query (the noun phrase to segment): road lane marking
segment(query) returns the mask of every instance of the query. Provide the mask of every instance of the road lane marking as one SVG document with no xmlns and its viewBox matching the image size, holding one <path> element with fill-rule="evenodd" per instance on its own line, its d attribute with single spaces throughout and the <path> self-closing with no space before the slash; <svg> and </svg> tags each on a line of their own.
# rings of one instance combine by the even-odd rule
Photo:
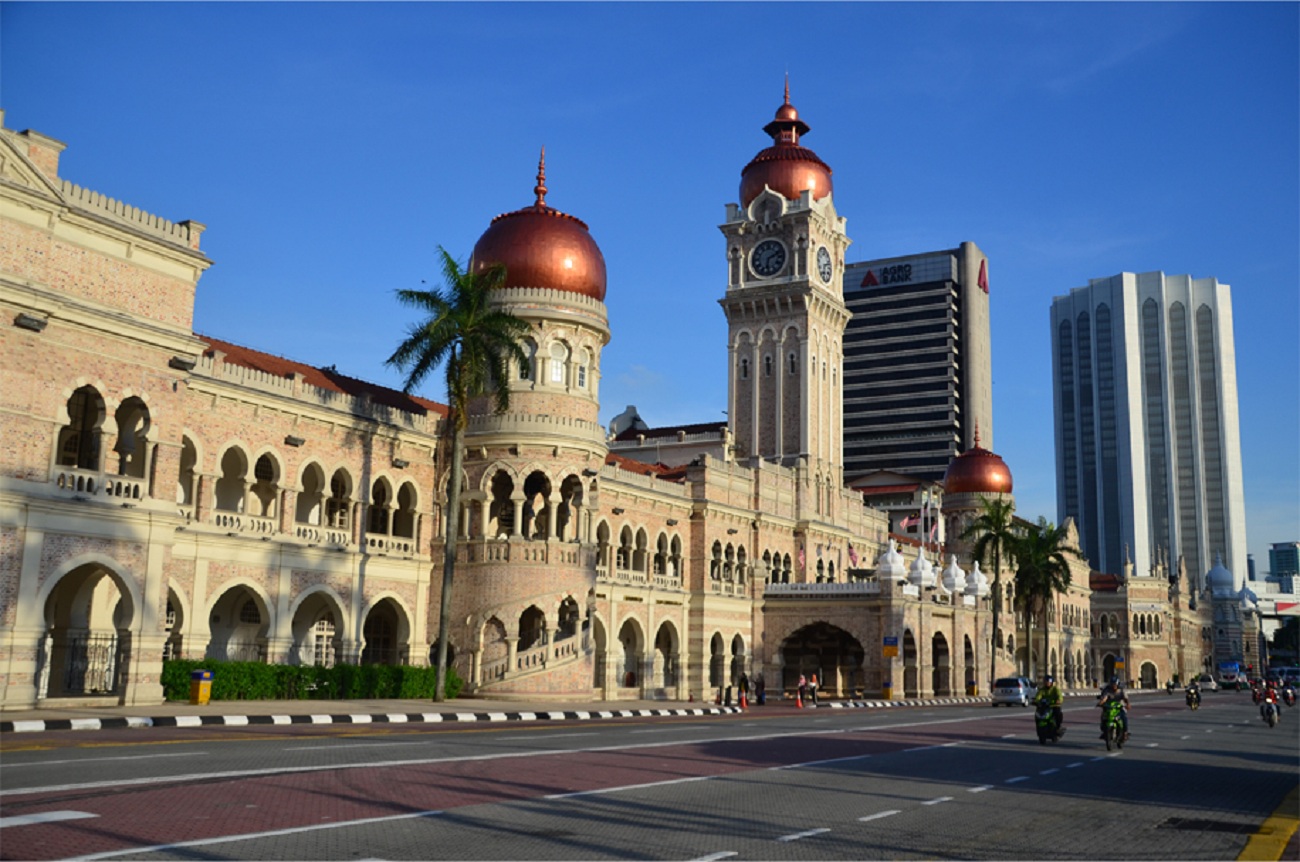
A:
<svg viewBox="0 0 1300 862">
<path fill-rule="evenodd" d="M 119 856 L 165 852 L 180 849 L 249 840 L 255 840 L 321 830 L 361 826 L 437 816 L 443 814 L 441 809 L 418 812 L 317 824 L 251 833 L 220 836 L 167 844 L 138 847 L 108 851 L 90 855 L 75 857 L 80 862 L 91 862 L 95 860 L 115 858 Z"/>
<path fill-rule="evenodd" d="M 67 810 L 53 811 L 0 818 L 0 828 L 12 827 L 98 817 L 99 815 L 91 813 Z"/>
<path fill-rule="evenodd" d="M 1154 743 L 1150 743 L 1146 744 L 1146 747 L 1155 748 L 1153 747 L 1158 747 L 1159 743 L 1157 742 L 1152 742 Z"/>
<path fill-rule="evenodd" d="M 1006 734 L 1001 737 L 1001 738 L 1006 739 L 1013 738 L 1017 735 L 1014 733 L 1010 733 L 1012 734 Z"/>
<path fill-rule="evenodd" d="M 974 793 L 983 792 L 989 789 L 992 789 L 993 785 L 986 785 L 988 784 L 974 787 L 967 788 L 967 792 Z"/>
<path fill-rule="evenodd" d="M 721 851 L 719 852 L 708 855 L 692 860 L 692 862 L 714 862 L 737 855 L 737 851 Z"/>
<path fill-rule="evenodd" d="M 0 770 L 32 766 L 45 766 L 71 764 L 88 765 L 109 761 L 143 760 L 147 759 L 160 758 L 207 756 L 207 752 L 177 752 L 173 753 L 95 758 L 83 758 L 23 763 L 0 763 Z"/>
<path fill-rule="evenodd" d="M 13 788 L 0 787 L 0 798 L 45 793 L 206 781 L 217 779 L 248 778 L 353 769 L 377 769 L 457 763 L 465 763 L 529 757 L 568 756 L 587 753 L 616 752 L 667 747 L 684 747 L 694 745 L 714 745 L 726 742 L 752 742 L 835 734 L 854 731 L 875 732 L 987 720 L 987 717 L 964 717 L 950 719 L 900 722 L 840 730 L 803 730 L 732 736 L 709 736 L 693 739 L 562 749 L 547 749 L 490 753 L 486 754 L 392 760 L 219 771 L 206 773 L 189 773 L 154 777 Z M 438 722 L 442 717 L 435 713 L 425 713 L 425 721 Z"/>
<path fill-rule="evenodd" d="M 496 741 L 529 741 L 546 740 L 567 737 L 580 737 L 598 735 L 594 730 L 590 732 L 582 732 L 551 734 L 534 734 L 523 736 L 497 737 Z"/>
<path fill-rule="evenodd" d="M 1122 752 L 1118 751 L 1117 752 L 1113 752 L 1106 755 L 1105 757 L 1111 758 L 1119 756 Z"/>
<path fill-rule="evenodd" d="M 1105 759 L 1105 755 L 1100 755 L 1091 758 L 1091 762 L 1096 762 Z"/>
<path fill-rule="evenodd" d="M 780 837 L 775 840 L 782 842 L 789 842 L 831 831 L 829 828 L 819 828 Z"/>
<path fill-rule="evenodd" d="M 1190 738 L 1190 736 L 1189 735 L 1185 735 L 1180 737 L 1180 740 L 1186 740 Z"/>
<path fill-rule="evenodd" d="M 376 747 L 394 747 L 428 745 L 430 742 L 385 742 L 383 743 L 342 743 L 320 746 L 306 746 L 281 749 L 286 752 L 293 752 L 327 750 L 337 751 Z"/>
<path fill-rule="evenodd" d="M 1074 763 L 1067 764 L 1066 768 L 1075 768 L 1083 766 L 1083 762 L 1072 762 Z"/>
<path fill-rule="evenodd" d="M 919 803 L 925 806 L 940 804 L 947 801 L 950 801 L 954 798 L 950 796 L 944 796 Z"/>
<path fill-rule="evenodd" d="M 671 727 L 669 728 L 643 729 L 629 731 L 629 734 L 648 734 L 672 732 L 680 729 L 675 727 Z"/>
<path fill-rule="evenodd" d="M 1057 768 L 1051 768 L 1040 771 L 1039 775 L 1049 775 L 1057 772 L 1060 770 Z"/>
<path fill-rule="evenodd" d="M 1028 780 L 1029 776 L 1018 776 L 1006 780 L 1005 783 L 1009 784 L 1016 783 Z"/>
<path fill-rule="evenodd" d="M 792 764 L 788 764 L 769 768 L 769 771 L 775 771 L 844 762 L 869 758 L 871 755 L 861 755 L 821 760 L 803 762 Z"/>
<path fill-rule="evenodd" d="M 895 815 L 901 812 L 898 810 L 887 810 L 878 813 L 858 818 L 859 822 L 867 822 Z"/>
<path fill-rule="evenodd" d="M 541 798 L 552 800 L 559 800 L 585 796 L 621 792 L 627 790 L 635 790 L 653 787 L 659 787 L 708 780 L 718 776 L 705 775 L 680 779 L 676 779 L 606 788 L 547 795 Z"/>
</svg>

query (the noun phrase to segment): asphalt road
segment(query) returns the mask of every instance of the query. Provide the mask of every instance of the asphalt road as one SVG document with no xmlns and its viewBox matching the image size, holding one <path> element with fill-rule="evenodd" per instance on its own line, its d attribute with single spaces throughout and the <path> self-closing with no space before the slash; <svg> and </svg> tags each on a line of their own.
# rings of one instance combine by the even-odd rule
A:
<svg viewBox="0 0 1300 862">
<path fill-rule="evenodd" d="M 0 859 L 245 859 L 1233 859 L 1297 783 L 1299 710 L 1286 710 L 1279 728 L 1268 729 L 1245 694 L 1206 695 L 1204 707 L 1193 714 L 1178 697 L 1151 695 L 1135 699 L 1132 739 L 1123 751 L 1108 754 L 1095 729 L 1097 712 L 1088 701 L 1067 703 L 1067 737 L 1055 746 L 1036 742 L 1030 710 L 965 706 L 884 710 L 754 711 L 738 716 L 453 727 L 368 726 L 227 728 L 34 734 L 6 741 L 0 764 Z"/>
</svg>

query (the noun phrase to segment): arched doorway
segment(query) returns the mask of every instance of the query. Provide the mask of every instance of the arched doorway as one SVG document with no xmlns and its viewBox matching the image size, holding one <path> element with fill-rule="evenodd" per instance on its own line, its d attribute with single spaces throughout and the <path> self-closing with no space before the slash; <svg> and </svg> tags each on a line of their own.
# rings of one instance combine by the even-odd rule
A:
<svg viewBox="0 0 1300 862">
<path fill-rule="evenodd" d="M 261 662 L 267 661 L 267 638 L 271 623 L 270 612 L 260 595 L 243 585 L 235 585 L 225 590 L 213 604 L 209 616 L 209 638 L 204 657 L 215 660 Z"/>
<path fill-rule="evenodd" d="M 652 672 L 652 687 L 659 689 L 664 689 L 666 694 L 672 694 L 678 683 L 678 674 L 677 657 L 679 649 L 676 629 L 671 622 L 665 622 L 660 625 L 655 637 Z"/>
<path fill-rule="evenodd" d="M 374 605 L 367 614 L 363 627 L 364 645 L 360 660 L 362 665 L 399 665 L 409 663 L 409 629 L 403 609 L 392 598 L 385 598 Z"/>
<path fill-rule="evenodd" d="M 935 696 L 951 696 L 951 671 L 948 645 L 946 639 L 942 633 L 936 632 L 932 638 L 931 645 L 932 680 L 932 690 Z"/>
<path fill-rule="evenodd" d="M 919 696 L 919 684 L 918 653 L 915 639 L 910 629 L 904 631 L 902 652 L 903 664 L 903 689 L 905 698 L 915 698 Z"/>
<path fill-rule="evenodd" d="M 1155 664 L 1151 662 L 1145 662 L 1141 665 L 1140 672 L 1140 687 L 1144 689 L 1152 689 L 1157 688 L 1158 684 L 1157 669 Z"/>
<path fill-rule="evenodd" d="M 133 604 L 125 584 L 116 573 L 102 565 L 88 564 L 73 569 L 60 578 L 46 600 L 44 610 L 46 630 L 41 646 L 37 683 L 37 697 L 65 697 L 89 695 L 117 695 L 123 693 L 123 672 L 130 654 L 130 635 L 134 614 Z"/>
<path fill-rule="evenodd" d="M 709 680 L 710 690 L 720 689 L 724 684 L 725 648 L 724 642 L 720 633 L 714 633 L 710 643 Z"/>
<path fill-rule="evenodd" d="M 639 625 L 634 619 L 627 619 L 620 629 L 619 640 L 623 653 L 623 662 L 621 667 L 619 684 L 625 688 L 635 688 L 641 684 L 641 676 L 640 669 L 643 665 L 645 645 L 644 637 Z"/>
<path fill-rule="evenodd" d="M 824 622 L 818 622 L 797 630 L 782 642 L 781 649 L 783 669 L 782 690 L 796 689 L 800 673 L 807 677 L 817 674 L 820 694 L 827 697 L 841 697 L 848 696 L 865 687 L 864 649 L 856 638 L 842 629 Z"/>
</svg>

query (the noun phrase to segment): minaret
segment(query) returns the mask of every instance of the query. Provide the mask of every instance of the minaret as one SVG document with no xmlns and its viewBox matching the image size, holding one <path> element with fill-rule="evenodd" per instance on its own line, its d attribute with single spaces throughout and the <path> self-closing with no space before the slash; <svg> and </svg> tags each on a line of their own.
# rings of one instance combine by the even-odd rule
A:
<svg viewBox="0 0 1300 862">
<path fill-rule="evenodd" d="M 737 445 L 737 459 L 760 458 L 790 465 L 802 463 L 834 487 L 842 486 L 842 336 L 850 315 L 843 301 L 842 282 L 845 252 L 850 242 L 833 204 L 831 168 L 799 140 L 810 129 L 790 102 L 788 79 L 783 102 L 764 129 L 774 144 L 758 153 L 742 171 L 739 204 L 728 204 L 726 222 L 719 227 L 726 238 L 728 285 L 721 303 L 729 323 L 729 426 Z"/>
</svg>

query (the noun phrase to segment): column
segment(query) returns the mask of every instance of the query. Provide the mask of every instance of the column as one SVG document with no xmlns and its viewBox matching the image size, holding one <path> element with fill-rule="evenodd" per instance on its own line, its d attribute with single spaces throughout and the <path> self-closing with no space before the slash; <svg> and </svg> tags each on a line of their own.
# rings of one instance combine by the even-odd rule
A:
<svg viewBox="0 0 1300 862">
<path fill-rule="evenodd" d="M 751 370 L 750 386 L 751 392 L 751 418 L 750 441 L 747 454 L 751 457 L 758 457 L 763 454 L 760 450 L 761 436 L 760 431 L 761 411 L 760 384 L 762 371 L 760 366 L 759 343 L 758 336 L 756 336 L 751 348 L 750 366 Z"/>
<path fill-rule="evenodd" d="M 522 526 L 524 500 L 522 496 L 512 496 L 511 499 L 513 506 L 514 515 L 511 536 L 515 538 L 519 538 L 523 537 Z"/>
<path fill-rule="evenodd" d="M 556 530 L 556 522 L 557 498 L 553 495 L 546 500 L 547 524 L 547 539 L 552 541 L 556 539 L 557 535 Z"/>
</svg>

